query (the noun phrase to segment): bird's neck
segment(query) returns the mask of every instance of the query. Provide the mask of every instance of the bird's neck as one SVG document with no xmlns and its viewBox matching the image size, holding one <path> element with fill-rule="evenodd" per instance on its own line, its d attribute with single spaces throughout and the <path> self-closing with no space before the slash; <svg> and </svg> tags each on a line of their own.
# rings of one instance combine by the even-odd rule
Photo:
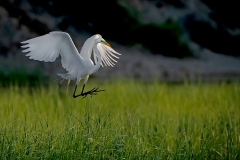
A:
<svg viewBox="0 0 240 160">
<path fill-rule="evenodd" d="M 96 72 L 100 67 L 101 61 L 101 56 L 100 52 L 97 48 L 97 46 L 96 44 L 93 48 L 94 52 L 95 52 L 97 57 L 97 61 L 92 70 L 92 73 Z"/>
</svg>

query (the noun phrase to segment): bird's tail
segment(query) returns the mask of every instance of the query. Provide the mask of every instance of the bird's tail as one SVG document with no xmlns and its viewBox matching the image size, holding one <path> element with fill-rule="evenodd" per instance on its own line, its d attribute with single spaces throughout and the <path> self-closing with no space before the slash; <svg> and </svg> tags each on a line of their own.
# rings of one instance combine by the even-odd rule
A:
<svg viewBox="0 0 240 160">
<path fill-rule="evenodd" d="M 62 74 L 58 73 L 57 75 L 64 79 L 67 79 L 65 80 L 69 79 L 69 74 Z"/>
</svg>

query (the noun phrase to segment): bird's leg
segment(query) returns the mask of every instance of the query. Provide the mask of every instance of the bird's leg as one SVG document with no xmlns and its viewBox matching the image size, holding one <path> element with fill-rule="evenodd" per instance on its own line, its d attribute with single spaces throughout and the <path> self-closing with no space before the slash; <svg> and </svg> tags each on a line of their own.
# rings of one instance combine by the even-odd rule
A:
<svg viewBox="0 0 240 160">
<path fill-rule="evenodd" d="M 98 90 L 99 87 L 96 88 L 95 86 L 93 89 L 87 92 L 82 93 L 83 98 L 85 98 L 88 94 L 91 95 L 91 98 L 92 96 L 97 94 L 97 92 L 106 91 L 104 90 Z"/>
<path fill-rule="evenodd" d="M 75 95 L 77 87 L 77 85 L 76 85 L 73 95 L 74 98 L 76 98 L 80 96 L 83 96 L 84 99 L 88 94 L 92 96 L 92 95 L 96 95 L 98 91 L 99 92 L 104 91 L 106 90 L 98 90 L 98 86 L 97 88 L 93 88 L 92 90 L 85 92 L 84 91 L 85 85 L 84 83 L 81 94 L 77 95 Z"/>
<path fill-rule="evenodd" d="M 78 85 L 76 85 L 75 88 L 73 95 L 73 98 L 76 98 L 82 95 L 82 93 L 78 95 L 75 95 L 76 90 Z M 83 92 L 85 86 L 84 84 L 82 91 Z"/>
<path fill-rule="evenodd" d="M 67 96 L 70 83 L 71 80 L 69 78 L 67 85 L 67 89 L 66 96 Z"/>
<path fill-rule="evenodd" d="M 83 95 L 84 87 L 85 89 L 85 85 L 84 83 L 81 93 L 81 95 Z"/>
</svg>

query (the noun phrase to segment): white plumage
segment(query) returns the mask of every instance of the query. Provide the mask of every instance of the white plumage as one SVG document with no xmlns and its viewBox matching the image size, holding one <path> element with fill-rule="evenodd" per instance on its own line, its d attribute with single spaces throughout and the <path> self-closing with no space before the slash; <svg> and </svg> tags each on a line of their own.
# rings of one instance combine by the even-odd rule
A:
<svg viewBox="0 0 240 160">
<path fill-rule="evenodd" d="M 58 74 L 61 78 L 71 80 L 76 80 L 76 86 L 73 97 L 84 96 L 85 98 L 88 94 L 93 95 L 102 90 L 96 90 L 99 88 L 95 88 L 87 92 L 83 92 L 84 88 L 89 76 L 90 75 L 95 72 L 99 69 L 100 65 L 111 66 L 113 67 L 117 61 L 114 59 L 117 58 L 118 60 L 120 54 L 115 51 L 102 37 L 102 36 L 98 34 L 94 35 L 86 40 L 79 54 L 79 53 L 72 40 L 68 33 L 64 32 L 55 31 L 45 35 L 41 36 L 22 42 L 24 45 L 20 47 L 25 48 L 24 52 L 29 52 L 25 55 L 31 59 L 36 60 L 47 62 L 51 62 L 55 61 L 58 56 L 61 55 L 61 59 L 62 67 L 69 73 L 63 74 Z M 81 95 L 75 96 L 75 92 L 78 84 L 81 79 L 85 79 Z M 92 53 L 94 58 L 94 64 L 91 58 Z"/>
</svg>

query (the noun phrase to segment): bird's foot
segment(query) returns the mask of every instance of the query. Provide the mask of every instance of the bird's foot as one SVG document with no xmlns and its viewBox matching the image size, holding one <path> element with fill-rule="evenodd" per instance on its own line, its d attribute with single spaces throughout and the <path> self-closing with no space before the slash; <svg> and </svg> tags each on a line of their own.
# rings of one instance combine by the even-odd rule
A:
<svg viewBox="0 0 240 160">
<path fill-rule="evenodd" d="M 84 99 L 87 95 L 91 95 L 91 98 L 94 94 L 95 95 L 99 92 L 106 91 L 104 90 L 98 90 L 99 87 L 96 88 L 95 86 L 93 89 L 87 92 L 81 93 L 81 97 L 82 95 Z"/>
</svg>

